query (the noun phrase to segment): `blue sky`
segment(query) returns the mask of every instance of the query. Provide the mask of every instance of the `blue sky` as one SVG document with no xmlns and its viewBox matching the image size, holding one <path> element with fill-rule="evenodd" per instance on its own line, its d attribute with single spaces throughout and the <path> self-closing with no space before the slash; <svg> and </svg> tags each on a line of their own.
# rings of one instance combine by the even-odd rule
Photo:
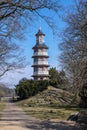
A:
<svg viewBox="0 0 87 130">
<path fill-rule="evenodd" d="M 55 17 L 53 12 L 53 14 L 52 13 L 50 10 L 49 14 L 53 15 L 54 18 L 55 23 L 58 25 L 57 32 L 59 34 L 55 35 L 57 36 L 53 35 L 53 30 L 51 29 L 50 28 L 47 24 L 43 19 L 38 18 L 36 22 L 30 26 L 31 25 L 28 25 L 26 30 L 24 31 L 25 39 L 20 41 L 18 40 L 16 40 L 17 44 L 22 48 L 23 48 L 24 52 L 23 52 L 25 56 L 28 63 L 28 65 L 24 68 L 20 70 L 20 69 L 14 72 L 14 71 L 6 73 L 1 79 L 0 82 L 2 82 L 6 84 L 10 87 L 14 87 L 14 85 L 16 85 L 19 81 L 21 79 L 24 77 L 28 78 L 29 79 L 30 79 L 32 74 L 33 74 L 33 68 L 31 66 L 33 63 L 33 59 L 31 58 L 33 54 L 33 52 L 32 48 L 36 43 L 36 39 L 35 35 L 37 32 L 40 26 L 41 26 L 42 30 L 46 35 L 45 38 L 45 42 L 46 44 L 49 48 L 48 53 L 50 57 L 49 59 L 49 63 L 50 67 L 57 67 L 55 68 L 60 69 L 60 66 L 58 57 L 60 53 L 60 51 L 58 47 L 58 45 L 61 41 L 61 32 L 64 27 L 65 29 L 66 24 L 55 14 Z M 65 6 L 66 6 L 72 3 L 72 0 L 62 0 L 62 4 Z M 40 21 L 42 22 L 39 22 Z"/>
</svg>

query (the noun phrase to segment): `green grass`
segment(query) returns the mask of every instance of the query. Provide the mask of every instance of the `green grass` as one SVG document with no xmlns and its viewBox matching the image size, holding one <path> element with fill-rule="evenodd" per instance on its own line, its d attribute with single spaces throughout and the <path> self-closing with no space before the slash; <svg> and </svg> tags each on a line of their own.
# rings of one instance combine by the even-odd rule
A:
<svg viewBox="0 0 87 130">
<path fill-rule="evenodd" d="M 44 107 L 23 107 L 24 110 L 27 114 L 42 120 L 67 120 L 67 118 L 68 118 L 70 114 L 79 112 L 80 109 L 81 111 L 81 108 L 67 108 L 61 107 L 63 108 L 58 108 Z"/>
<path fill-rule="evenodd" d="M 74 95 L 72 93 L 59 89 L 51 87 L 47 87 L 49 88 L 47 89 L 42 92 L 41 92 L 34 96 L 28 99 L 24 100 L 23 100 L 20 102 L 18 103 L 22 106 L 25 106 L 25 104 L 30 107 L 43 106 L 44 107 L 45 106 L 54 107 L 54 108 L 59 106 L 63 106 L 64 105 L 65 106 L 70 105 L 70 104 L 72 101 Z M 73 105 L 75 105 L 79 102 L 77 100 L 75 101 L 73 101 Z"/>
<path fill-rule="evenodd" d="M 72 104 L 71 102 L 73 98 L 74 95 L 72 93 L 59 89 L 51 87 L 48 87 L 48 89 L 28 99 L 17 102 L 17 105 L 23 107 L 24 111 L 28 114 L 39 119 L 46 120 L 67 120 L 67 118 L 68 118 L 70 114 L 79 112 L 80 108 L 77 108 L 73 106 L 77 106 L 78 102 L 77 100 Z"/>
<path fill-rule="evenodd" d="M 2 111 L 5 107 L 5 103 L 0 102 L 0 111 Z"/>
</svg>

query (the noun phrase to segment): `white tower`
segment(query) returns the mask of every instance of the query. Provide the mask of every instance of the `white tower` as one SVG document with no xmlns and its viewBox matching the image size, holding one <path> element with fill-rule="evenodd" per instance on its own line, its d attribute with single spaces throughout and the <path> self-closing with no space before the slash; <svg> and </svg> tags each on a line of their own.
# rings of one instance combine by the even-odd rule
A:
<svg viewBox="0 0 87 130">
<path fill-rule="evenodd" d="M 49 59 L 48 52 L 48 48 L 45 44 L 44 40 L 45 34 L 40 30 L 42 29 L 39 29 L 36 35 L 36 45 L 32 48 L 34 51 L 34 53 L 32 57 L 34 60 L 32 67 L 34 68 L 33 71 L 34 69 L 33 74 L 34 80 L 40 80 L 40 79 L 44 80 L 49 79 L 48 66 L 49 68 L 48 61 L 48 57 Z"/>
</svg>

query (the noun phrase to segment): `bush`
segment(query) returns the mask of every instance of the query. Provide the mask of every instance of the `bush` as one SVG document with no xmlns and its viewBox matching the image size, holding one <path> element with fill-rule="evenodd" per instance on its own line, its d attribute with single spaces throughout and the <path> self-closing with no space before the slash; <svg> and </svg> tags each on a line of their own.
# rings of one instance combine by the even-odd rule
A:
<svg viewBox="0 0 87 130">
<path fill-rule="evenodd" d="M 15 90 L 17 95 L 21 98 L 19 99 L 25 99 L 29 97 L 33 96 L 40 92 L 44 90 L 48 87 L 49 83 L 47 80 L 41 80 L 37 81 L 29 80 L 21 80 L 21 83 L 20 80 L 18 85 L 17 85 Z"/>
</svg>

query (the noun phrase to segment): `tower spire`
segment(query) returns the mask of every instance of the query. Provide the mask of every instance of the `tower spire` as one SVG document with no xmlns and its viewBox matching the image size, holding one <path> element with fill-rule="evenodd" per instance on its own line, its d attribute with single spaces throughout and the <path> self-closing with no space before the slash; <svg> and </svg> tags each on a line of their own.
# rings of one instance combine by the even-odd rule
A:
<svg viewBox="0 0 87 130">
<path fill-rule="evenodd" d="M 41 27 L 41 20 L 39 20 L 39 30 L 43 29 Z"/>
</svg>

